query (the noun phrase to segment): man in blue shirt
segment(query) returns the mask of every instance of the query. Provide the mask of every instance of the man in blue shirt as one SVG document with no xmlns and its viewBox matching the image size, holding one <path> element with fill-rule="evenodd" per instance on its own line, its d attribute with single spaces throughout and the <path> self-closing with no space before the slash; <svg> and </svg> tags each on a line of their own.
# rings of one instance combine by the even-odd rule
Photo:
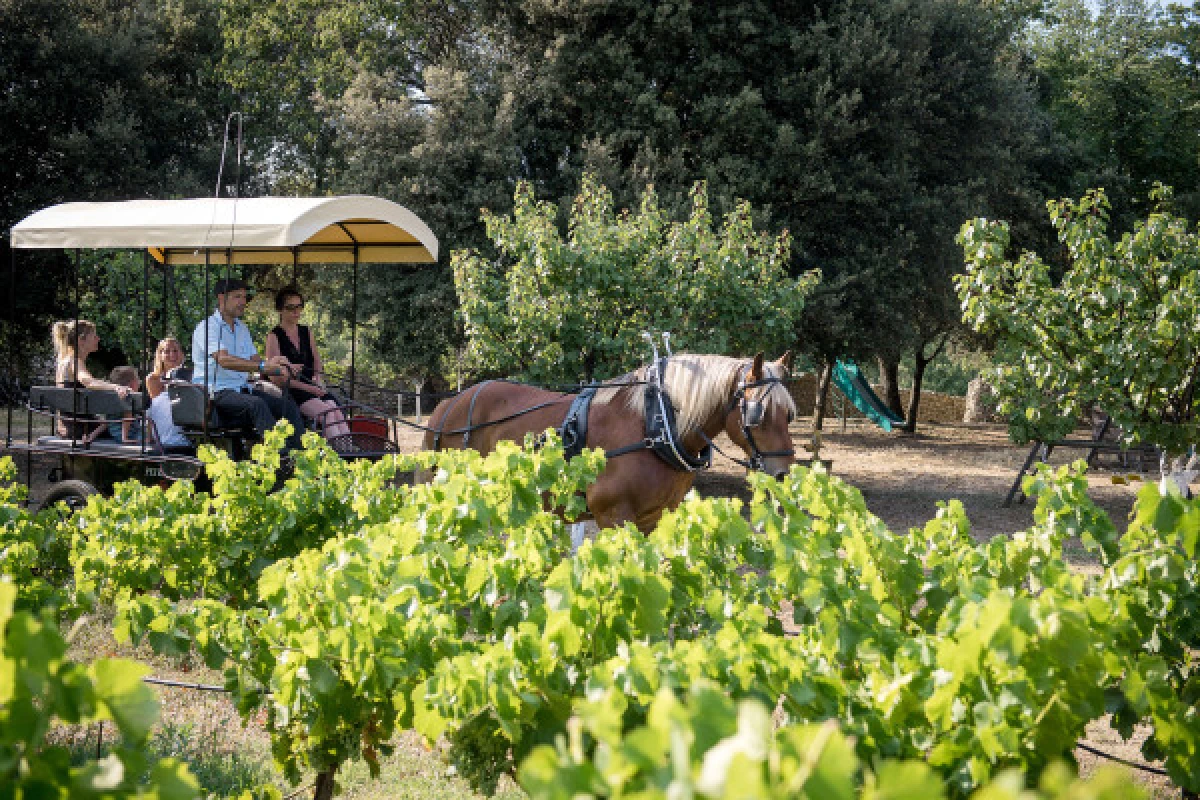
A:
<svg viewBox="0 0 1200 800">
<path fill-rule="evenodd" d="M 254 388 L 248 380 L 248 374 L 256 372 L 265 375 L 285 375 L 291 365 L 281 356 L 267 360 L 259 357 L 246 324 L 241 321 L 247 302 L 247 283 L 238 279 L 217 280 L 215 288 L 217 307 L 212 316 L 197 325 L 192 337 L 193 383 L 207 386 L 222 427 L 253 427 L 260 437 L 283 417 L 292 424 L 293 433 L 287 442 L 287 449 L 298 448 L 304 428 L 302 415 L 286 391 L 280 396 Z"/>
</svg>

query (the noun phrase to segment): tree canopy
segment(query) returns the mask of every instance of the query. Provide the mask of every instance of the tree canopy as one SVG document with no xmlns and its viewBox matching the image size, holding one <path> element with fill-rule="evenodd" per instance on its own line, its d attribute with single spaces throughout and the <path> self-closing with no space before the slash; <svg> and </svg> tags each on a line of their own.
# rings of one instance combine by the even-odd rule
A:
<svg viewBox="0 0 1200 800">
<path fill-rule="evenodd" d="M 495 262 L 469 250 L 455 253 L 453 267 L 466 332 L 468 365 L 490 374 L 515 375 L 542 382 L 567 382 L 612 377 L 645 361 L 647 354 L 642 331 L 670 331 L 678 347 L 692 352 L 749 353 L 763 349 L 784 350 L 791 341 L 791 331 L 817 275 L 789 278 L 786 267 L 790 242 L 786 232 L 775 237 L 753 230 L 749 204 L 741 204 L 716 228 L 703 183 L 693 188 L 691 213 L 683 220 L 671 221 L 653 190 L 646 190 L 637 211 L 616 212 L 611 192 L 588 175 L 573 203 L 565 238 L 556 225 L 557 210 L 553 204 L 537 201 L 530 183 L 518 184 L 512 216 L 485 215 L 485 226 L 501 258 Z"/>
<path fill-rule="evenodd" d="M 1176 455 L 1197 441 L 1196 389 L 1200 374 L 1200 232 L 1185 219 L 1164 210 L 1171 193 L 1161 188 L 1154 196 L 1164 206 L 1137 223 L 1134 230 L 1114 238 L 1110 233 L 1110 204 L 1103 191 L 1092 191 L 1078 201 L 1054 201 L 1049 204 L 1050 217 L 1068 259 L 1068 270 L 1057 280 L 1045 259 L 1026 251 L 1014 259 L 1009 254 L 1010 236 L 1008 223 L 976 219 L 963 226 L 960 236 L 968 271 L 957 280 L 967 324 L 996 338 L 995 387 L 1015 441 L 1052 441 L 1066 436 L 1095 405 L 1110 415 L 1129 443 L 1153 443 Z"/>
<path fill-rule="evenodd" d="M 438 233 L 446 258 L 431 268 L 363 272 L 358 313 L 370 357 L 401 376 L 435 377 L 462 343 L 449 254 L 462 248 L 496 256 L 480 213 L 510 214 L 520 180 L 555 207 L 560 232 L 586 172 L 609 189 L 614 208 L 636 208 L 651 184 L 663 212 L 677 219 L 692 213 L 692 187 L 701 180 L 718 219 L 748 201 L 762 229 L 790 231 L 789 274 L 820 268 L 823 276 L 797 320 L 792 342 L 817 359 L 878 357 L 892 370 L 901 357 L 924 363 L 948 338 L 964 335 L 951 278 L 959 265 L 954 233 L 963 218 L 1008 219 L 1014 243 L 1042 252 L 1055 272 L 1064 268 L 1052 238 L 1036 221 L 1045 198 L 1105 187 L 1116 233 L 1147 214 L 1143 199 L 1155 179 L 1175 184 L 1180 214 L 1200 212 L 1200 101 L 1196 12 L 1137 0 L 973 3 L 962 0 L 830 0 L 792 5 L 740 0 L 715 6 L 600 0 L 571 4 L 532 0 L 458 2 L 361 0 L 329 5 L 307 0 L 5 0 L 0 3 L 0 75 L 5 79 L 0 154 L 12 168 L 1 178 L 0 215 L 10 224 L 34 209 L 62 200 L 203 195 L 211 191 L 227 111 L 245 111 L 248 148 L 244 191 L 251 193 L 373 193 L 411 207 Z M 17 320 L 27 343 L 45 340 L 45 321 L 68 308 L 66 261 L 53 259 L 19 275 Z M 341 304 L 331 322 L 344 322 L 351 305 Z M 337 296 L 342 276 L 320 282 Z"/>
</svg>

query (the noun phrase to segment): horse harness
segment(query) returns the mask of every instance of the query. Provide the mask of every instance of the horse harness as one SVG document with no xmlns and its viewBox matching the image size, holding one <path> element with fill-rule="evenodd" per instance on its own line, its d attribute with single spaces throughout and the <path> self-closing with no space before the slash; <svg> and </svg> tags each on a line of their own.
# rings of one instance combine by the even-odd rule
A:
<svg viewBox="0 0 1200 800">
<path fill-rule="evenodd" d="M 610 459 L 629 453 L 649 449 L 671 467 L 680 471 L 693 472 L 710 467 L 714 448 L 732 461 L 748 469 L 764 470 L 766 458 L 794 456 L 795 450 L 761 451 L 754 437 L 753 429 L 761 425 L 764 417 L 763 393 L 751 399 L 746 390 L 781 383 L 781 378 L 770 377 L 754 381 L 745 381 L 745 367 L 726 414 L 738 405 L 740 413 L 740 427 L 750 446 L 750 459 L 741 459 L 725 453 L 701 432 L 706 444 L 698 454 L 693 455 L 683 446 L 678 433 L 673 406 L 661 381 L 667 364 L 664 357 L 653 365 L 650 380 L 645 381 L 644 398 L 645 437 L 640 441 L 606 452 L 606 457 Z M 564 446 L 564 457 L 568 460 L 581 453 L 586 443 L 590 405 L 599 387 L 589 387 L 582 390 L 573 400 L 558 431 Z M 439 450 L 443 433 L 462 433 L 464 449 L 469 445 L 470 435 L 475 430 L 509 420 L 555 404 L 560 401 L 548 401 L 495 420 L 472 424 L 476 401 L 480 392 L 488 385 L 500 381 L 485 381 L 472 392 L 465 427 L 447 431 L 440 427 L 434 431 L 433 450 Z M 442 417 L 443 422 L 463 396 L 460 395 Z"/>
</svg>

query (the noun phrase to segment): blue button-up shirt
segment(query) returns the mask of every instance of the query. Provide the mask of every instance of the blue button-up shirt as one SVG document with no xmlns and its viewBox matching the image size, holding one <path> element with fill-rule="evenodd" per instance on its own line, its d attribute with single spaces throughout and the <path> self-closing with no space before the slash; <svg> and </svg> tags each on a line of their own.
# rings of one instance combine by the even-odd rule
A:
<svg viewBox="0 0 1200 800">
<path fill-rule="evenodd" d="M 205 362 L 208 366 L 208 384 L 210 392 L 214 394 L 225 389 L 242 389 L 248 385 L 248 375 L 244 372 L 220 368 L 213 357 L 218 350 L 223 350 L 234 356 L 247 359 L 253 358 L 257 353 L 248 328 L 239 318 L 231 328 L 217 311 L 205 321 L 197 325 L 192 338 L 193 383 L 203 385 L 205 381 Z M 207 349 L 205 330 L 208 326 Z"/>
</svg>

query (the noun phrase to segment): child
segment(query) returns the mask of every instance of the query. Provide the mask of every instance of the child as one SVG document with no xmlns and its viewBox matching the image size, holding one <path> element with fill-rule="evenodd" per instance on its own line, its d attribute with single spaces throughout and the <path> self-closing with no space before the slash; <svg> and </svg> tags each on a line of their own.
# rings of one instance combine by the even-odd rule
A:
<svg viewBox="0 0 1200 800">
<path fill-rule="evenodd" d="M 109 435 L 120 444 L 140 444 L 143 438 L 142 419 L 132 413 L 127 413 L 118 421 L 111 421 L 108 426 Z M 109 382 L 124 387 L 135 393 L 140 391 L 141 383 L 135 368 L 131 366 L 119 366 L 110 371 Z"/>
</svg>

